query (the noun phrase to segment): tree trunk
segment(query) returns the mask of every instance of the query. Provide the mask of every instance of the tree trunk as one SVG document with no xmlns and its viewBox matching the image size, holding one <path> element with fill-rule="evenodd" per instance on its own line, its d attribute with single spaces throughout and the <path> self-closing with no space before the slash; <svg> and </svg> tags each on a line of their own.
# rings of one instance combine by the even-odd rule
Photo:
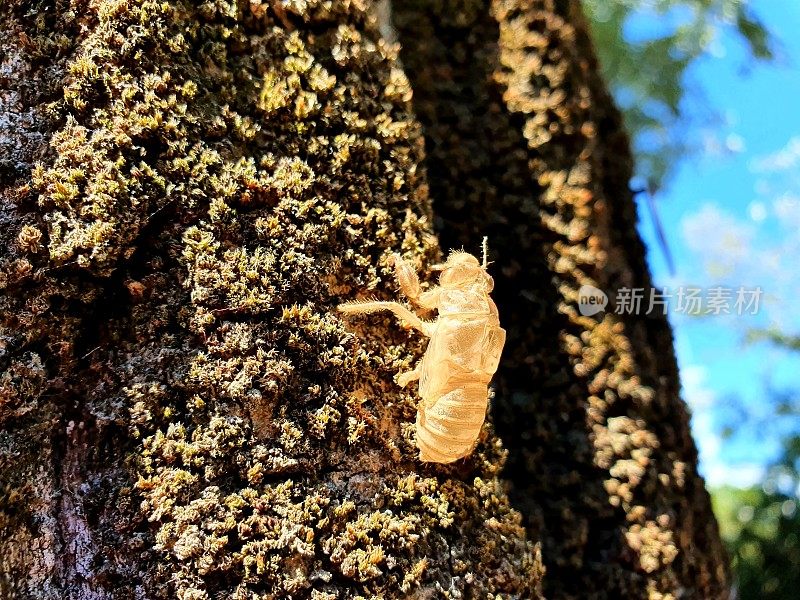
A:
<svg viewBox="0 0 800 600">
<path fill-rule="evenodd" d="M 0 7 L 0 284 L 0 598 L 328 598 L 375 597 L 726 598 L 727 570 L 678 389 L 670 332 L 665 317 L 577 313 L 577 289 L 586 283 L 604 290 L 651 286 L 628 189 L 632 161 L 618 115 L 600 79 L 578 5 L 563 1 L 408 0 L 387 9 L 364 0 L 137 0 L 11 0 Z M 482 235 L 489 235 L 500 318 L 509 335 L 488 422 L 473 455 L 448 467 L 418 461 L 413 428 L 417 394 L 393 381 L 424 353 L 424 341 L 384 314 L 344 321 L 334 310 L 338 302 L 371 296 L 396 298 L 389 260 L 395 251 L 412 261 L 427 283 L 443 249 L 462 245 L 476 253 Z"/>
</svg>

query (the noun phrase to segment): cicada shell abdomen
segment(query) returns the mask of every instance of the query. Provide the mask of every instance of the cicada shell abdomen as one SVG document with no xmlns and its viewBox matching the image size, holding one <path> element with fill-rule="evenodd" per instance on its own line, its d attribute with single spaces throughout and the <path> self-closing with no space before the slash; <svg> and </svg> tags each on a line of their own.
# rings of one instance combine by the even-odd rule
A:
<svg viewBox="0 0 800 600">
<path fill-rule="evenodd" d="M 423 402 L 418 411 L 416 423 L 417 442 L 421 460 L 440 463 L 450 463 L 470 454 L 474 446 L 485 418 L 488 399 L 488 386 L 484 383 L 466 383 L 458 386 L 432 402 Z"/>
</svg>

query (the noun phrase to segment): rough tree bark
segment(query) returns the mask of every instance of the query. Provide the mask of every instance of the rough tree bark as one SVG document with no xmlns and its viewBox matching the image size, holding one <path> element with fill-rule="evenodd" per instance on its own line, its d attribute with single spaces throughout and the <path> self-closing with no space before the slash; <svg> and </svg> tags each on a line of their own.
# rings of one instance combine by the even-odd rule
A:
<svg viewBox="0 0 800 600">
<path fill-rule="evenodd" d="M 393 3 L 393 24 L 368 0 L 35 0 L 12 0 L 0 6 L 0 369 L 0 598 L 320 598 L 378 597 L 725 598 L 728 574 L 678 389 L 671 337 L 665 318 L 577 314 L 577 288 L 585 282 L 606 290 L 650 286 L 629 189 L 631 159 L 618 114 L 602 84 L 577 3 L 551 0 L 409 0 Z M 431 282 L 429 267 L 450 246 L 476 250 L 482 235 L 490 236 L 501 318 L 509 336 L 489 419 L 474 455 L 449 467 L 419 463 L 413 442 L 416 394 L 392 381 L 420 357 L 424 342 L 383 314 L 345 323 L 332 309 L 343 299 L 396 295 L 387 259 L 398 250 Z"/>
</svg>

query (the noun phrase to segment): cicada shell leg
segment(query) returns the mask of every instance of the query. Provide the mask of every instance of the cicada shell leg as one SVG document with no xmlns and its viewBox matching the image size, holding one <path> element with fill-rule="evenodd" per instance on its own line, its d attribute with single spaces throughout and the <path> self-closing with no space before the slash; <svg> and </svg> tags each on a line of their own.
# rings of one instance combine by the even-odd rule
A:
<svg viewBox="0 0 800 600">
<path fill-rule="evenodd" d="M 398 318 L 425 335 L 431 337 L 436 324 L 424 321 L 406 307 L 396 302 L 378 301 L 368 301 L 366 302 L 355 302 L 342 304 L 338 306 L 338 311 L 348 314 L 360 314 L 384 311 L 390 311 Z"/>
</svg>

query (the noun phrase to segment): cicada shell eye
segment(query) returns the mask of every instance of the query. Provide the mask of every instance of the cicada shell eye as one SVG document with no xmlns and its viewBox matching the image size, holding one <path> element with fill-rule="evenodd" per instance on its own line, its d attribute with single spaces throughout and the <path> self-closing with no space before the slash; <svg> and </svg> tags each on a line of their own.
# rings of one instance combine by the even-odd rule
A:
<svg viewBox="0 0 800 600">
<path fill-rule="evenodd" d="M 454 265 L 457 264 L 463 264 L 475 266 L 479 265 L 480 263 L 477 258 L 462 249 L 463 250 L 452 250 L 448 256 L 447 262 Z"/>
<path fill-rule="evenodd" d="M 494 288 L 494 281 L 492 277 L 486 273 L 484 272 L 483 276 L 485 281 L 486 290 L 487 292 L 491 292 Z"/>
</svg>

